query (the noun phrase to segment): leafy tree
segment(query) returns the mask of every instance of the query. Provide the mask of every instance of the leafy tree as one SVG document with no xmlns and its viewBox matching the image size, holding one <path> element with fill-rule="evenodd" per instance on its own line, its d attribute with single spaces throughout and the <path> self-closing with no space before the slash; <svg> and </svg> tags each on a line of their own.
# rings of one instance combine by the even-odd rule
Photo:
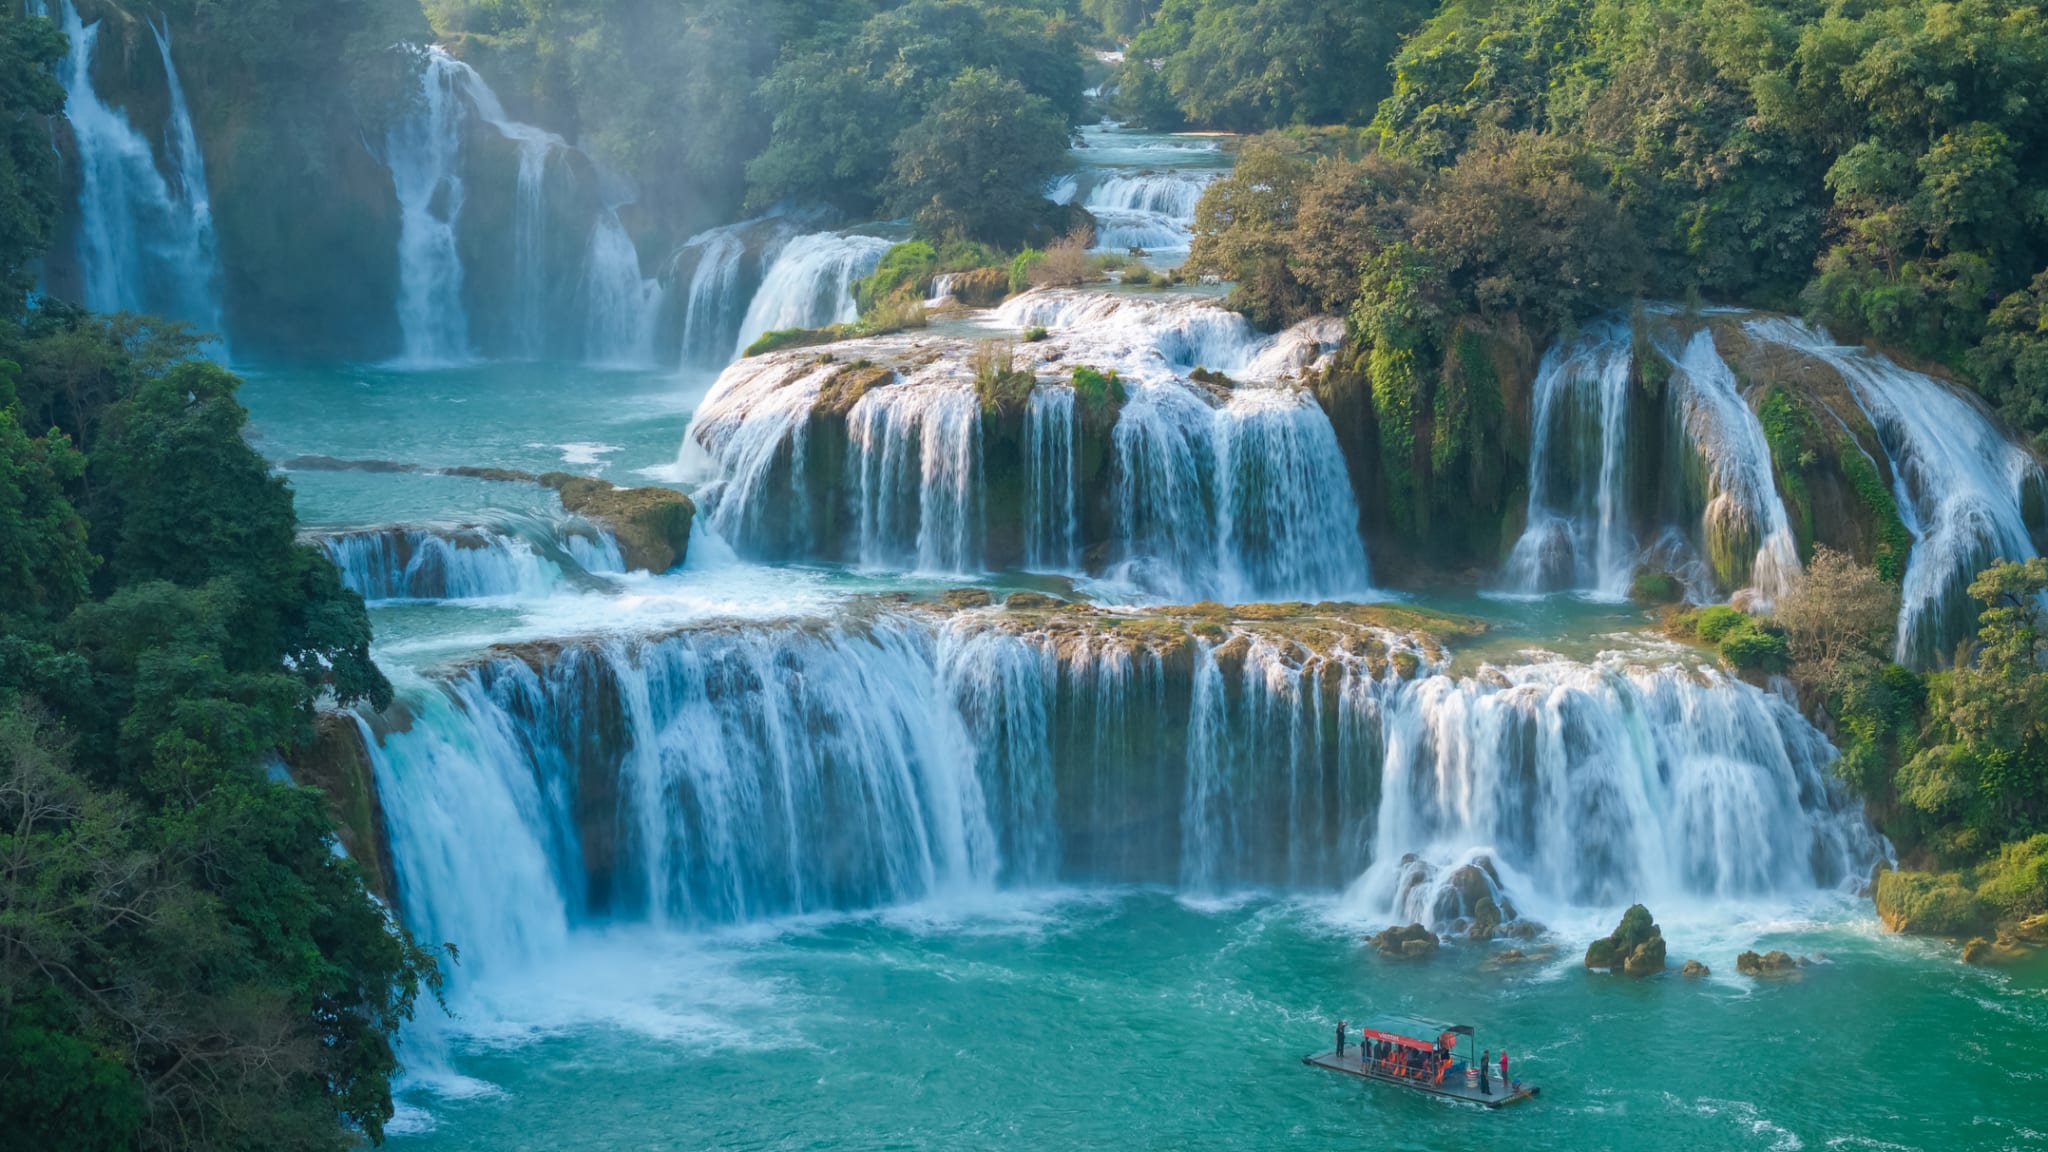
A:
<svg viewBox="0 0 2048 1152">
<path fill-rule="evenodd" d="M 898 211 L 913 214 L 922 233 L 948 239 L 970 239 L 1009 247 L 1025 239 L 1033 222 L 1046 214 L 1042 188 L 1067 161 L 1067 125 L 1049 101 L 1027 92 L 1021 84 L 991 71 L 970 68 L 954 79 L 945 94 L 897 141 L 892 176 L 893 202 Z"/>
<path fill-rule="evenodd" d="M 912 0 L 907 4 L 875 14 L 845 39 L 827 39 L 785 55 L 760 88 L 773 120 L 766 148 L 747 165 L 752 202 L 763 207 L 786 200 L 832 205 L 857 214 L 869 213 L 901 191 L 900 159 L 906 150 L 929 142 L 937 126 L 928 116 L 941 99 L 963 100 L 954 85 L 967 72 L 987 72 L 1013 83 L 1033 99 L 1016 103 L 1018 141 L 996 149 L 1036 144 L 1033 134 L 1049 111 L 1063 134 L 1081 113 L 1081 66 L 1072 23 L 1029 8 L 984 5 L 962 0 Z M 1021 193 L 1037 196 L 1038 185 L 1019 190 L 988 184 L 981 191 L 1013 200 Z"/>
<path fill-rule="evenodd" d="M 63 37 L 48 19 L 21 18 L 12 4 L 0 14 L 0 308 L 12 314 L 35 281 L 30 266 L 47 244 L 56 210 L 56 157 L 51 148 L 44 118 L 58 113 L 63 107 L 64 93 L 50 69 L 64 53 Z"/>
<path fill-rule="evenodd" d="M 437 987 L 437 966 L 366 892 L 356 863 L 333 854 L 334 818 L 319 793 L 273 778 L 265 765 L 310 736 L 314 701 L 389 703 L 391 689 L 370 660 L 364 607 L 320 554 L 297 542 L 290 492 L 246 444 L 234 376 L 193 356 L 189 334 L 125 318 L 107 322 L 52 303 L 22 322 L 0 320 L 0 594 L 0 993 L 0 1128 L 43 1148 L 341 1149 L 360 1132 L 376 1140 L 390 1115 L 395 1036 L 422 986 Z M 30 439 L 23 413 L 51 431 Z"/>
<path fill-rule="evenodd" d="M 1422 0 L 1375 0 L 1371 4 L 1334 0 L 1164 0 L 1147 29 L 1133 38 L 1119 76 L 1121 110 L 1149 126 L 1170 127 L 1182 122 L 1237 131 L 1254 131 L 1296 124 L 1327 124 L 1367 120 L 1390 86 L 1383 65 L 1401 38 L 1429 12 Z"/>
<path fill-rule="evenodd" d="M 2048 560 L 2036 559 L 2021 563 L 2003 562 L 1985 571 L 1969 586 L 1970 595 L 1984 605 L 1975 660 L 1929 677 L 1927 721 L 1919 751 L 1899 772 L 1901 797 L 1925 816 L 1955 826 L 1945 834 L 1949 851 L 1980 852 L 2048 826 L 2048 675 L 2042 671 L 2042 657 L 2048 650 L 2048 619 L 2041 602 L 2048 589 Z"/>
<path fill-rule="evenodd" d="M 1971 355 L 1971 367 L 1982 391 L 2008 421 L 2035 434 L 2037 444 L 2048 431 L 2048 270 L 2035 276 L 2028 288 L 2008 294 L 1991 312 L 1985 337 Z"/>
</svg>

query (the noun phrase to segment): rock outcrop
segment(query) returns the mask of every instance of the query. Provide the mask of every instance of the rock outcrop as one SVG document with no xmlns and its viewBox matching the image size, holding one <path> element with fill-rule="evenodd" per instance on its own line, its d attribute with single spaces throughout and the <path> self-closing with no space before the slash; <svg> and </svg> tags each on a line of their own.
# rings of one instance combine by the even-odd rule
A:
<svg viewBox="0 0 2048 1152">
<path fill-rule="evenodd" d="M 1586 967 L 1641 977 L 1662 971 L 1666 966 L 1666 945 L 1658 926 L 1645 906 L 1638 904 L 1628 909 L 1614 932 L 1608 937 L 1595 941 L 1588 947 L 1584 962 Z"/>
<path fill-rule="evenodd" d="M 1761 955 L 1754 951 L 1746 951 L 1739 955 L 1736 962 L 1738 974 L 1757 978 L 1781 978 L 1797 976 L 1805 961 L 1780 950 L 1773 950 Z"/>
<path fill-rule="evenodd" d="M 1702 962 L 1696 959 L 1691 959 L 1686 961 L 1681 970 L 1681 974 L 1687 977 L 1704 977 L 1711 974 L 1710 968 Z"/>
<path fill-rule="evenodd" d="M 565 510 L 608 528 L 616 539 L 627 566 L 658 574 L 674 568 L 685 560 L 695 506 L 684 493 L 664 487 L 618 488 L 602 480 L 552 471 L 541 475 L 538 482 L 559 492 Z"/>
<path fill-rule="evenodd" d="M 1418 960 L 1433 957 L 1440 949 L 1438 937 L 1421 923 L 1389 927 L 1367 940 L 1382 957 L 1398 960 Z"/>
</svg>

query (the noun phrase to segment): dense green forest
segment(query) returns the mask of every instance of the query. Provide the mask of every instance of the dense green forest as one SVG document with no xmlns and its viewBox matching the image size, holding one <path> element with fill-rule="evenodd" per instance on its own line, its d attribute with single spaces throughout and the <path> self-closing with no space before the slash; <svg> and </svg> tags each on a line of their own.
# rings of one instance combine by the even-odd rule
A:
<svg viewBox="0 0 2048 1152">
<path fill-rule="evenodd" d="M 367 614 L 324 556 L 297 542 L 291 491 L 245 443 L 235 376 L 198 356 L 194 335 L 141 318 L 92 316 L 51 300 L 26 307 L 29 267 L 49 234 L 55 165 L 40 118 L 60 110 L 64 96 L 47 70 L 63 44 L 47 23 L 2 17 L 0 33 L 0 276 L 10 303 L 0 322 L 0 1121 L 9 1147 L 61 1150 L 152 1148 L 334 1148 L 378 1133 L 390 1115 L 395 1030 L 439 972 L 366 891 L 356 864 L 333 853 L 334 823 L 321 796 L 273 771 L 282 754 L 310 738 L 315 700 L 387 704 L 392 690 L 370 659 Z"/>
</svg>

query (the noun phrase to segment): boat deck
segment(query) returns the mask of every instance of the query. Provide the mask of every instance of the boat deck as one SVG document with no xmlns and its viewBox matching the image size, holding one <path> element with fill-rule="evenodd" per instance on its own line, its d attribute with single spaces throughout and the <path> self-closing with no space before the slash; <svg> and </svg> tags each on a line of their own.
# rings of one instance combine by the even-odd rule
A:
<svg viewBox="0 0 2048 1152">
<path fill-rule="evenodd" d="M 1426 1080 L 1390 1075 L 1376 1067 L 1361 1063 L 1355 1048 L 1348 1048 L 1344 1056 L 1339 1057 L 1333 1049 L 1303 1058 L 1303 1063 L 1346 1074 L 1363 1079 L 1385 1083 L 1428 1094 L 1496 1109 L 1534 1097 L 1540 1089 L 1525 1085 L 1518 1091 L 1494 1081 L 1491 1094 L 1482 1094 L 1476 1086 L 1470 1088 L 1466 1086 L 1462 1064 L 1439 1085 Z"/>
</svg>

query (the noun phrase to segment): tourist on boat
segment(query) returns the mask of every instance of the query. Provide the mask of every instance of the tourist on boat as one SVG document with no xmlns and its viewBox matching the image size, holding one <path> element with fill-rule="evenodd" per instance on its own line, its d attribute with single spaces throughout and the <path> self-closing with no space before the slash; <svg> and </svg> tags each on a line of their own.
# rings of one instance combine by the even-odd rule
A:
<svg viewBox="0 0 2048 1152">
<path fill-rule="evenodd" d="M 1509 1082 L 1509 1059 L 1508 1054 L 1504 1049 L 1500 1055 L 1499 1065 L 1500 1069 L 1500 1081 L 1505 1087 Z"/>
<path fill-rule="evenodd" d="M 1491 1095 L 1488 1068 L 1490 1057 L 1490 1051 L 1484 1051 L 1479 1064 L 1479 1088 L 1482 1095 Z"/>
<path fill-rule="evenodd" d="M 1347 1021 L 1340 1020 L 1337 1029 L 1337 1042 L 1336 1046 L 1338 1059 L 1342 1059 L 1346 1051 Z M 1502 1058 L 1505 1059 L 1505 1052 Z"/>
</svg>

